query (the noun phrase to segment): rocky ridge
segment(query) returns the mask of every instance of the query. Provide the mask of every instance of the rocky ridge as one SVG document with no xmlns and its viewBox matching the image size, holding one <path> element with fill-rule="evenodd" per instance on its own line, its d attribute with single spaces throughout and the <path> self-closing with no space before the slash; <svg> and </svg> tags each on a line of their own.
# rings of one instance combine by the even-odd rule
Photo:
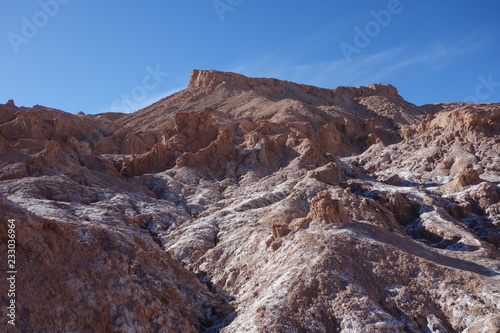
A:
<svg viewBox="0 0 500 333">
<path fill-rule="evenodd" d="M 0 106 L 0 200 L 2 220 L 0 253 L 6 254 L 6 220 L 13 218 L 17 220 L 19 274 L 18 331 L 151 331 L 175 329 L 180 332 L 475 332 L 500 330 L 500 187 L 500 104 L 453 103 L 419 106 L 404 101 L 394 86 L 375 84 L 367 87 L 327 89 L 264 78 L 250 78 L 234 73 L 194 70 L 187 88 L 146 108 L 127 115 L 73 115 L 45 107 L 17 107 L 12 101 Z M 1 331 L 17 331 L 1 321 Z M 6 293 L 2 293 L 2 312 L 6 311 Z"/>
</svg>

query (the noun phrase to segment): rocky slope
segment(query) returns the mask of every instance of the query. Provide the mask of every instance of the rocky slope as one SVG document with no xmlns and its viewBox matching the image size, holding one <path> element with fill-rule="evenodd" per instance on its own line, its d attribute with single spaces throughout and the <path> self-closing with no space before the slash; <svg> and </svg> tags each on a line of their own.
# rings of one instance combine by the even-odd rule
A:
<svg viewBox="0 0 500 333">
<path fill-rule="evenodd" d="M 19 108 L 12 101 L 0 106 L 0 255 L 7 258 L 7 219 L 16 219 L 18 272 L 17 327 L 6 324 L 7 280 L 0 279 L 2 317 L 0 331 L 169 332 L 494 332 L 500 330 L 500 104 L 449 103 L 419 107 L 405 101 L 393 86 L 376 84 L 366 87 L 325 89 L 272 79 L 249 78 L 233 73 L 194 70 L 187 88 L 146 108 L 127 115 L 73 115 L 45 107 Z"/>
</svg>

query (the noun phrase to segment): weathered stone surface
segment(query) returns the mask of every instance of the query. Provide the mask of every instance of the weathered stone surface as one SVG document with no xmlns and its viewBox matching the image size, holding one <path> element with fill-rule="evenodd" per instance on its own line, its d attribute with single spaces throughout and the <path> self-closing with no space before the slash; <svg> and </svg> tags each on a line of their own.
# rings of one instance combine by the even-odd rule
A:
<svg viewBox="0 0 500 333">
<path fill-rule="evenodd" d="M 500 189 L 491 183 L 487 182 L 483 182 L 474 188 L 471 192 L 471 198 L 475 200 L 479 205 L 482 209 L 486 210 L 490 207 L 500 202 Z"/>
<path fill-rule="evenodd" d="M 221 306 L 223 299 L 218 300 L 189 272 L 180 266 L 178 262 L 162 251 L 156 243 L 139 228 L 122 233 L 98 224 L 66 223 L 57 222 L 60 218 L 48 219 L 29 213 L 11 201 L 2 196 L 0 200 L 0 218 L 4 221 L 15 218 L 16 232 L 16 284 L 17 324 L 15 329 L 4 320 L 0 322 L 1 332 L 65 331 L 80 332 L 135 331 L 162 331 L 169 326 L 180 332 L 200 331 L 203 326 L 209 324 L 211 319 L 205 314 L 206 307 Z M 6 223 L 1 223 L 0 230 L 2 245 L 6 243 Z M 2 306 L 8 303 L 7 294 L 1 296 Z M 6 280 L 2 279 L 0 285 L 2 290 L 7 290 Z M 5 257 L 7 249 L 2 246 L 1 252 Z"/>
<path fill-rule="evenodd" d="M 317 196 L 312 199 L 309 217 L 314 219 L 328 223 L 332 223 L 336 224 L 343 225 L 348 221 L 348 217 L 343 204 L 342 200 L 333 200 L 329 192 L 327 191 L 322 191 Z"/>
<path fill-rule="evenodd" d="M 312 176 L 317 180 L 324 183 L 333 185 L 338 184 L 342 182 L 342 170 L 341 166 L 339 162 L 330 162 L 324 166 L 316 169 L 312 171 Z"/>
<path fill-rule="evenodd" d="M 395 174 L 397 175 L 392 175 L 384 181 L 391 185 L 398 186 L 403 186 L 404 184 L 404 182 L 399 175 Z"/>
</svg>

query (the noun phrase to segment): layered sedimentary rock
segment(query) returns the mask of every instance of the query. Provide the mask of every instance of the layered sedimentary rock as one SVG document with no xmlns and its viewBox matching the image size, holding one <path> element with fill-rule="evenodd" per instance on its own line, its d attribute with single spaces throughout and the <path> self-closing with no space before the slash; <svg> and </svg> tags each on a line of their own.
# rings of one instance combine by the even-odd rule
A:
<svg viewBox="0 0 500 333">
<path fill-rule="evenodd" d="M 394 86 L 375 84 L 367 87 L 326 89 L 265 78 L 249 78 L 238 74 L 213 71 L 193 71 L 188 88 L 132 114 L 74 115 L 41 106 L 17 107 L 12 100 L 0 107 L 0 242 L 0 255 L 6 258 L 7 219 L 16 219 L 18 268 L 17 327 L 0 320 L 0 331 L 36 331 L 323 332 L 494 332 L 500 328 L 500 189 L 500 105 L 454 103 L 418 106 L 405 101 Z M 0 295 L 2 313 L 6 314 L 7 294 Z M 8 285 L 1 279 L 1 291 Z"/>
</svg>

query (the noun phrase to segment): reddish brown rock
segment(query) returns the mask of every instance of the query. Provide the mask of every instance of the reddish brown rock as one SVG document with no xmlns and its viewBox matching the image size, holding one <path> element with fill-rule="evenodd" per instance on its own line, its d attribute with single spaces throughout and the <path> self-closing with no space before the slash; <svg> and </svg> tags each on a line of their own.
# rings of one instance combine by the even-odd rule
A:
<svg viewBox="0 0 500 333">
<path fill-rule="evenodd" d="M 187 152 L 182 155 L 179 158 L 176 163 L 176 167 L 192 167 L 209 166 L 209 172 L 212 177 L 218 177 L 224 174 L 227 169 L 227 164 L 235 159 L 237 155 L 237 152 L 232 142 L 233 132 L 229 129 L 224 129 L 219 132 L 219 134 L 215 140 L 207 146 L 194 153 Z"/>
<path fill-rule="evenodd" d="M 12 146 L 5 140 L 3 136 L 0 135 L 0 156 L 4 156 L 7 155 L 12 152 Z"/>
<path fill-rule="evenodd" d="M 9 326 L 5 320 L 0 321 L 0 328 L 3 332 L 54 331 L 92 331 L 103 332 L 113 330 L 129 331 L 137 330 L 160 331 L 169 326 L 180 332 L 200 331 L 210 320 L 205 314 L 203 307 L 211 307 L 211 294 L 192 275 L 158 247 L 150 238 L 146 237 L 138 230 L 119 236 L 114 232 L 98 225 L 80 225 L 66 224 L 32 215 L 0 196 L 0 218 L 4 221 L 15 219 L 16 243 L 16 279 L 16 327 Z M 6 222 L 0 225 L 0 236 L 2 243 L 6 243 Z M 7 292 L 0 296 L 3 305 L 8 303 Z M 1 290 L 7 290 L 6 279 L 0 282 Z M 3 247 L 0 252 L 5 258 L 8 250 Z"/>
<path fill-rule="evenodd" d="M 312 171 L 311 175 L 316 179 L 321 182 L 329 184 L 337 184 L 342 182 L 342 169 L 339 162 L 331 162 L 326 165 L 318 168 Z"/>
<path fill-rule="evenodd" d="M 345 225 L 349 220 L 348 216 L 346 212 L 342 201 L 337 199 L 336 200 L 332 199 L 330 193 L 327 191 L 323 191 L 313 198 L 311 204 L 310 212 L 308 216 L 313 219 L 328 223 L 343 225 Z"/>
<path fill-rule="evenodd" d="M 174 165 L 175 161 L 175 155 L 167 148 L 161 144 L 156 144 L 151 150 L 146 153 L 136 156 L 132 155 L 131 159 L 125 158 L 122 164 L 120 172 L 124 177 L 132 177 L 142 175 L 146 173 L 158 172 L 166 170 Z"/>
<path fill-rule="evenodd" d="M 399 175 L 395 174 L 397 175 L 392 175 L 384 181 L 391 185 L 398 186 L 403 186 L 404 184 L 404 182 Z"/>
<path fill-rule="evenodd" d="M 442 189 L 447 190 L 456 190 L 462 187 L 467 186 L 473 184 L 477 184 L 480 180 L 479 176 L 479 172 L 474 169 L 468 168 L 464 170 L 463 170 L 457 174 L 451 182 L 441 187 Z"/>
<path fill-rule="evenodd" d="M 494 205 L 500 202 L 500 190 L 494 185 L 488 182 L 483 182 L 474 188 L 471 192 L 471 198 L 477 202 L 481 208 L 485 210 Z"/>
</svg>

